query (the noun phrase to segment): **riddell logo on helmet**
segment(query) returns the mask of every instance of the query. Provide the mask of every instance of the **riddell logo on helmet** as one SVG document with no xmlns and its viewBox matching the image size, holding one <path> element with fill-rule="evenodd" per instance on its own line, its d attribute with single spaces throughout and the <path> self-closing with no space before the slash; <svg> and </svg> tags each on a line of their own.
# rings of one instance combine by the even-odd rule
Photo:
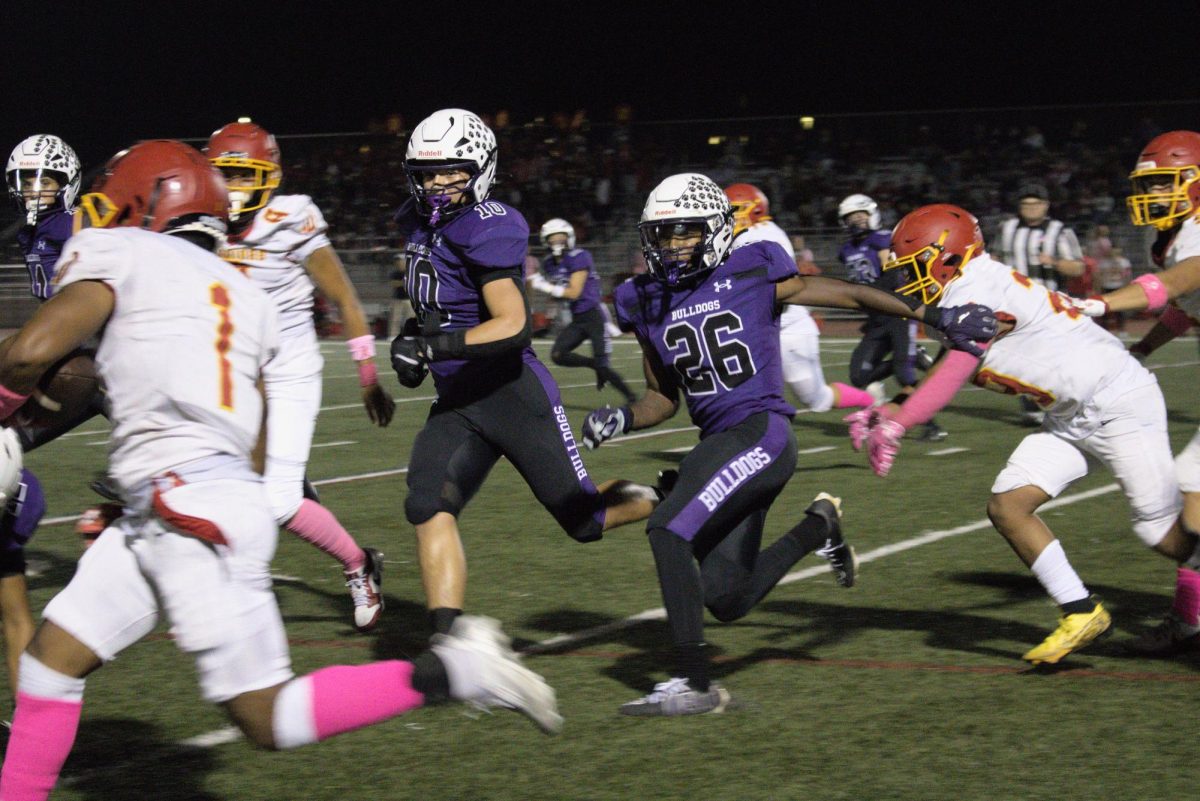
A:
<svg viewBox="0 0 1200 801">
<path fill-rule="evenodd" d="M 432 150 L 428 151 L 418 151 L 418 156 L 425 158 L 438 158 L 442 157 L 443 153 L 441 150 Z"/>
<path fill-rule="evenodd" d="M 670 209 L 666 210 L 661 210 L 654 212 L 655 216 L 669 216 L 674 215 L 675 212 L 674 209 Z"/>
</svg>

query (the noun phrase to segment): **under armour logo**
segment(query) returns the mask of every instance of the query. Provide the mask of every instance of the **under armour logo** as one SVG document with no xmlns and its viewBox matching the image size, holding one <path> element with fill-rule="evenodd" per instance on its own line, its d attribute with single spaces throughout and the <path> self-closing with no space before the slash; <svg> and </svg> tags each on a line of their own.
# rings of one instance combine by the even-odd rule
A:
<svg viewBox="0 0 1200 801">
<path fill-rule="evenodd" d="M 36 245 L 36 250 L 46 250 L 47 248 L 46 241 L 39 239 Z"/>
<path fill-rule="evenodd" d="M 732 289 L 732 279 L 726 279 L 722 281 L 715 281 L 713 285 L 714 291 L 718 293 L 724 289 Z"/>
</svg>

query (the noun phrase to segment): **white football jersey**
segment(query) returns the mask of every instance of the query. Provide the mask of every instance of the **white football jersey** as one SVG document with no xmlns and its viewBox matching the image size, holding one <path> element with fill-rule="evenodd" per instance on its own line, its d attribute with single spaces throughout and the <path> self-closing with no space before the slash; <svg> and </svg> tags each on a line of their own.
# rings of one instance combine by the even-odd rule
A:
<svg viewBox="0 0 1200 801">
<path fill-rule="evenodd" d="M 738 235 L 733 241 L 732 250 L 759 241 L 770 241 L 781 245 L 792 259 L 795 260 L 795 252 L 789 238 L 782 228 L 772 221 L 768 220 L 754 224 Z M 818 330 L 807 307 L 789 304 L 784 306 L 781 321 L 781 329 L 794 328 L 805 333 L 814 333 Z"/>
<path fill-rule="evenodd" d="M 58 265 L 58 290 L 77 281 L 101 280 L 115 293 L 115 308 L 103 332 L 95 362 L 106 387 L 113 428 L 109 447 L 110 475 L 127 490 L 195 459 L 220 454 L 249 457 L 262 421 L 262 399 L 255 383 L 278 348 L 278 317 L 270 298 L 220 258 L 181 238 L 132 228 L 86 229 L 71 238 Z"/>
<path fill-rule="evenodd" d="M 1200 222 L 1193 216 L 1184 221 L 1164 255 L 1164 267 L 1170 267 L 1189 258 L 1200 256 Z M 1194 320 L 1200 321 L 1200 289 L 1179 297 L 1173 302 Z"/>
<path fill-rule="evenodd" d="M 977 385 L 1003 393 L 1028 395 L 1048 413 L 1050 428 L 1076 436 L 1086 435 L 1084 429 L 1100 422 L 1085 418 L 1097 393 L 1108 391 L 1122 392 L 1155 382 L 1154 376 L 1133 358 L 1117 338 L 1074 309 L 1067 300 L 984 253 L 969 262 L 961 275 L 948 284 L 938 302 L 943 307 L 977 303 L 993 308 L 999 321 L 1013 323 L 1015 327 L 992 342 L 973 379 Z"/>
<path fill-rule="evenodd" d="M 220 252 L 219 256 L 239 268 L 272 297 L 280 313 L 280 326 L 284 336 L 297 327 L 313 325 L 312 312 L 314 286 L 304 266 L 308 256 L 331 243 L 326 233 L 328 226 L 319 209 L 308 195 L 277 195 L 263 208 L 258 210 L 251 225 L 239 239 L 232 239 Z"/>
</svg>

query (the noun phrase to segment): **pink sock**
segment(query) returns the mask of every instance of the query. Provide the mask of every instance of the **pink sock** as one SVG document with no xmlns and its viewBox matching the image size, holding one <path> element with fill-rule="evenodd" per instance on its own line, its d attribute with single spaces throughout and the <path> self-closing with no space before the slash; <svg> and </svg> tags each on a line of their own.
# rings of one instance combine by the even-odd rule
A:
<svg viewBox="0 0 1200 801">
<path fill-rule="evenodd" d="M 312 544 L 340 561 L 348 573 L 359 569 L 365 564 L 365 557 L 361 548 L 327 508 L 305 497 L 296 513 L 285 525 L 286 529 Z"/>
<path fill-rule="evenodd" d="M 323 740 L 338 734 L 378 723 L 423 705 L 425 696 L 412 688 L 411 679 L 414 667 L 411 662 L 392 660 L 357 666 L 335 666 L 322 669 L 308 675 L 312 690 L 312 707 L 317 739 Z"/>
<path fill-rule="evenodd" d="M 19 692 L 9 740 L 0 777 L 0 797 L 6 801 L 43 801 L 48 798 L 57 780 L 62 767 L 73 745 L 81 716 L 82 702 L 38 697 Z"/>
<path fill-rule="evenodd" d="M 1177 570 L 1177 581 L 1172 609 L 1186 624 L 1194 626 L 1200 624 L 1200 573 L 1187 567 L 1180 566 Z"/>
<path fill-rule="evenodd" d="M 876 400 L 866 391 L 840 382 L 835 382 L 830 385 L 835 391 L 835 408 L 868 407 L 872 406 Z"/>
</svg>

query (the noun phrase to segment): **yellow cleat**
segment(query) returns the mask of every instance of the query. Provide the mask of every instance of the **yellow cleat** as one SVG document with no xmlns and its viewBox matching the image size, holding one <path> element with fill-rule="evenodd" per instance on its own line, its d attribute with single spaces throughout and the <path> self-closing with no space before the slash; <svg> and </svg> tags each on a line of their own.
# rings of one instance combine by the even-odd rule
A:
<svg viewBox="0 0 1200 801">
<path fill-rule="evenodd" d="M 1055 664 L 1067 655 L 1088 645 L 1106 631 L 1111 626 L 1111 616 L 1104 608 L 1101 603 L 1097 601 L 1094 609 L 1089 612 L 1061 616 L 1058 627 L 1043 642 L 1023 655 L 1023 659 L 1035 665 L 1044 664 Z"/>
</svg>

